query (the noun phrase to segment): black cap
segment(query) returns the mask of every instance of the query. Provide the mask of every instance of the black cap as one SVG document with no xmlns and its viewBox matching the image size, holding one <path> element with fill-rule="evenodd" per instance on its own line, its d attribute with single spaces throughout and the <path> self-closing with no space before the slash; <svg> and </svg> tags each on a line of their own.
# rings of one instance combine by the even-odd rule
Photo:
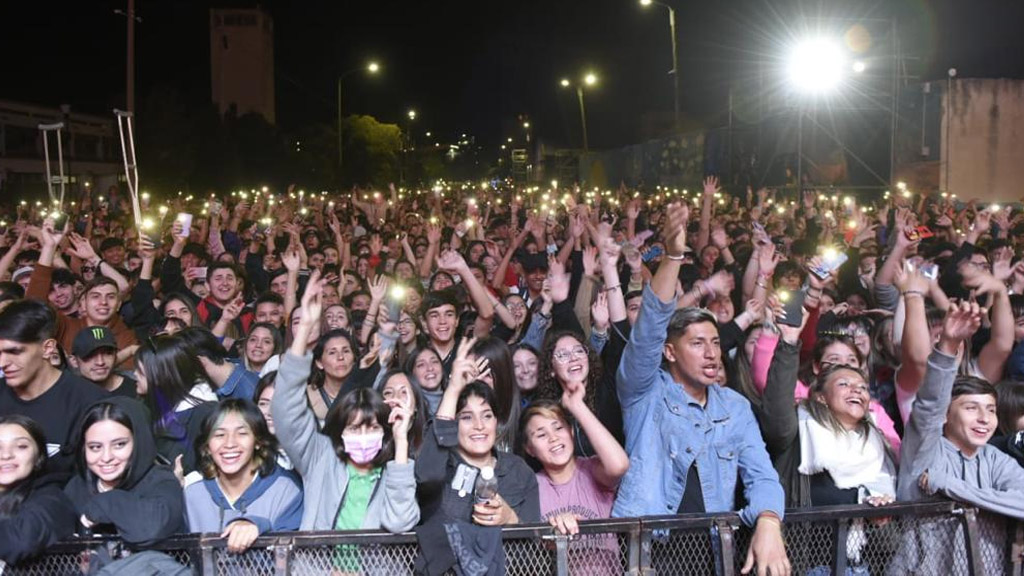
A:
<svg viewBox="0 0 1024 576">
<path fill-rule="evenodd" d="M 111 330 L 102 326 L 85 327 L 77 333 L 73 341 L 72 350 L 72 355 L 81 358 L 86 358 L 101 348 L 108 348 L 117 349 L 117 343 Z"/>
</svg>

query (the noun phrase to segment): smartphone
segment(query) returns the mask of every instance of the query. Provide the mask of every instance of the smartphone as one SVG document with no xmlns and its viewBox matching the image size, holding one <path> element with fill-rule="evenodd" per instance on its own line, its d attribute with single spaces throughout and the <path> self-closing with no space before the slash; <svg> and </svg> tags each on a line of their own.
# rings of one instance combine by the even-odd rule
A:
<svg viewBox="0 0 1024 576">
<path fill-rule="evenodd" d="M 189 237 L 193 218 L 192 214 L 184 213 L 178 213 L 176 218 L 182 225 L 182 234 Z"/>
<path fill-rule="evenodd" d="M 394 285 L 389 291 L 388 313 L 389 321 L 397 324 L 400 320 L 400 316 L 404 303 L 406 288 L 400 285 Z"/>
<path fill-rule="evenodd" d="M 198 277 L 205 281 L 208 271 L 208 267 L 196 267 L 197 273 L 196 273 Z"/>
<path fill-rule="evenodd" d="M 219 215 L 222 209 L 222 205 L 219 201 L 213 200 L 209 202 L 209 214 L 217 214 Z"/>
<path fill-rule="evenodd" d="M 923 264 L 920 268 L 922 275 L 928 278 L 933 280 L 937 278 L 938 272 L 938 265 L 933 263 L 928 264 Z"/>
<path fill-rule="evenodd" d="M 158 250 L 162 245 L 162 238 L 158 235 L 152 235 L 143 233 L 143 236 L 152 243 L 154 250 Z"/>
<path fill-rule="evenodd" d="M 659 245 L 655 245 L 642 255 L 642 260 L 645 262 L 649 262 L 662 255 L 664 252 L 663 248 Z"/>
<path fill-rule="evenodd" d="M 54 230 L 58 232 L 63 231 L 64 228 L 68 220 L 68 215 L 63 212 L 54 212 L 50 214 L 50 217 L 53 221 Z"/>
<path fill-rule="evenodd" d="M 923 239 L 933 237 L 934 233 L 926 226 L 922 225 L 915 228 L 916 233 L 918 238 Z"/>
<path fill-rule="evenodd" d="M 784 304 L 785 317 L 778 320 L 776 323 L 794 327 L 799 327 L 802 322 L 802 311 L 804 300 L 806 295 L 804 291 L 797 291 L 781 290 L 777 292 L 780 301 Z"/>
<path fill-rule="evenodd" d="M 832 272 L 836 270 L 849 259 L 847 253 L 835 251 L 823 257 L 820 266 L 814 265 L 810 266 L 809 270 L 822 280 L 826 280 Z"/>
</svg>

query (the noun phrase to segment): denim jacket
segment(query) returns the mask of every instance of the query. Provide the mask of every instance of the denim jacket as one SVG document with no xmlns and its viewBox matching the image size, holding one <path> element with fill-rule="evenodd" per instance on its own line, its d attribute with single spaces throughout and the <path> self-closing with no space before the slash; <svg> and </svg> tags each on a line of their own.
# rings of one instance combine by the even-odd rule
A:
<svg viewBox="0 0 1024 576">
<path fill-rule="evenodd" d="M 770 511 L 782 518 L 784 513 L 784 492 L 769 457 L 748 401 L 732 390 L 719 386 L 708 387 L 705 407 L 684 392 L 684 388 L 660 367 L 667 327 L 676 307 L 676 301 L 661 302 L 650 288 L 645 287 L 642 307 L 627 344 L 617 374 L 617 391 L 623 410 L 627 453 L 630 457 L 630 467 L 620 486 L 612 512 L 613 517 L 675 514 L 681 501 L 689 468 L 696 461 L 701 483 L 705 509 L 708 513 L 734 511 L 736 480 L 742 480 L 748 505 L 738 512 L 745 523 L 752 526 L 760 513 Z"/>
</svg>

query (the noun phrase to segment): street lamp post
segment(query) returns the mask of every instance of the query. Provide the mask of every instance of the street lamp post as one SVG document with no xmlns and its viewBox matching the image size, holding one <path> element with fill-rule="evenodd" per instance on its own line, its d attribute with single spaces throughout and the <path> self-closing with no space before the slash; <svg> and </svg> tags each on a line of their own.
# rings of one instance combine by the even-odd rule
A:
<svg viewBox="0 0 1024 576">
<path fill-rule="evenodd" d="M 667 4 L 653 0 L 640 0 L 640 4 L 645 7 L 652 4 L 656 4 L 667 9 L 669 16 L 669 20 L 671 39 L 672 63 L 672 69 L 670 72 L 673 77 L 674 117 L 674 126 L 677 131 L 681 126 L 680 78 L 678 60 L 678 49 L 676 25 L 675 11 L 673 7 Z"/>
<path fill-rule="evenodd" d="M 379 72 L 380 68 L 379 63 L 371 61 L 366 66 L 350 70 L 338 76 L 337 81 L 337 120 L 338 174 L 339 187 L 343 179 L 343 136 L 342 93 L 342 83 L 343 79 L 357 72 L 365 71 L 371 74 L 375 74 Z"/>
<path fill-rule="evenodd" d="M 589 152 L 588 136 L 583 87 L 596 85 L 597 79 L 596 74 L 588 73 L 584 76 L 582 83 L 575 84 L 581 118 L 582 132 L 582 138 L 583 148 L 585 153 Z M 567 79 L 562 79 L 560 83 L 562 87 L 569 87 L 573 84 Z"/>
</svg>

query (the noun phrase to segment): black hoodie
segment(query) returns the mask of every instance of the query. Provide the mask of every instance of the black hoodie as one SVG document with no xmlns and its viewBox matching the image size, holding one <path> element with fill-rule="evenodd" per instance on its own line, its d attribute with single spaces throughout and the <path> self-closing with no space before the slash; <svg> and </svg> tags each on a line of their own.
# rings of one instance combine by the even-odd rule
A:
<svg viewBox="0 0 1024 576">
<path fill-rule="evenodd" d="M 111 397 L 103 402 L 115 404 L 127 413 L 134 429 L 132 461 L 127 475 L 115 489 L 101 493 L 97 491 L 97 478 L 84 466 L 84 458 L 79 458 L 79 470 L 64 489 L 75 508 L 77 517 L 84 514 L 94 525 L 92 530 L 97 533 L 116 533 L 128 544 L 138 548 L 151 545 L 184 530 L 184 499 L 181 484 L 169 468 L 155 463 L 157 452 L 146 410 L 137 400 L 121 397 Z M 80 431 L 76 448 L 82 455 L 84 431 Z"/>
<path fill-rule="evenodd" d="M 34 478 L 14 489 L 26 491 L 26 497 L 18 504 L 14 513 L 6 517 L 0 517 L 0 561 L 13 565 L 42 552 L 48 547 L 71 535 L 75 520 L 74 508 L 51 476 L 47 478 Z"/>
</svg>

